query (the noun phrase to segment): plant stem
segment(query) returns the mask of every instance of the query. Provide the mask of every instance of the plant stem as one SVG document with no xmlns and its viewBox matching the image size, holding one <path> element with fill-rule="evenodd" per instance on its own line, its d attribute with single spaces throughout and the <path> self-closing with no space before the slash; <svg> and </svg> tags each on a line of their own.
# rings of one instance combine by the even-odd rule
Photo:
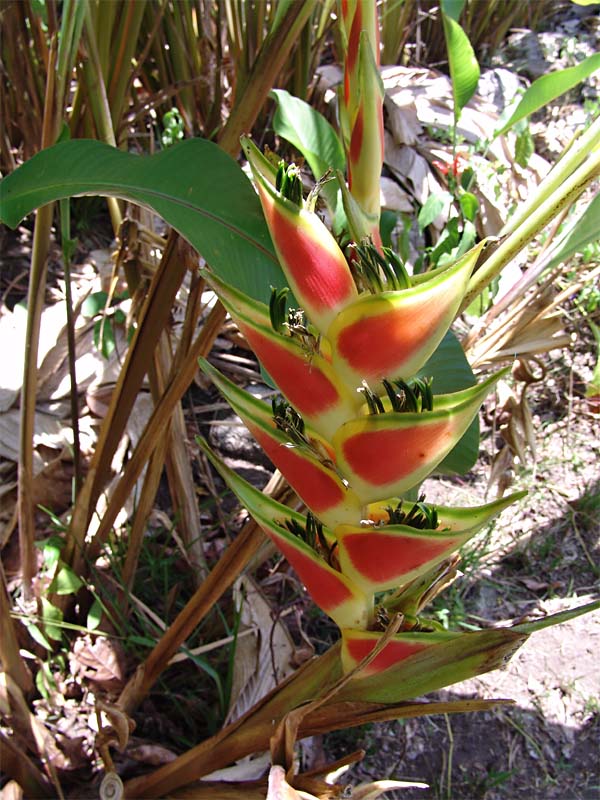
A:
<svg viewBox="0 0 600 800">
<path fill-rule="evenodd" d="M 500 243 L 471 278 L 460 310 L 464 310 L 473 300 L 529 242 L 533 240 L 563 209 L 571 205 L 600 174 L 600 148 L 586 160 L 568 177 L 564 177 L 555 190 L 549 196 L 546 191 L 546 198 L 542 203 L 537 203 L 535 208 L 515 226 L 511 225 L 511 232 Z"/>
<path fill-rule="evenodd" d="M 68 363 L 70 382 L 70 396 L 71 420 L 73 435 L 74 492 L 76 498 L 82 483 L 80 448 L 78 394 L 76 372 L 76 353 L 71 285 L 71 276 L 70 269 L 72 249 L 72 243 L 70 239 L 70 210 L 69 199 L 60 200 L 61 239 L 65 274 L 65 296 L 67 323 Z"/>
<path fill-rule="evenodd" d="M 53 214 L 53 203 L 38 209 L 34 229 L 27 306 L 27 317 L 23 375 L 20 403 L 20 446 L 18 472 L 18 502 L 19 542 L 23 593 L 25 600 L 31 599 L 33 592 L 32 582 L 36 571 L 36 564 L 34 542 L 35 536 L 33 481 L 33 440 L 35 424 L 35 411 L 37 392 L 37 365 L 41 319 L 46 283 L 46 265 Z M 50 47 L 41 148 L 51 145 L 56 137 L 57 123 L 55 83 L 58 46 L 55 37 Z"/>
<path fill-rule="evenodd" d="M 12 678 L 26 695 L 33 687 L 32 677 L 28 667 L 21 655 L 13 620 L 11 616 L 11 604 L 3 568 L 0 562 L 0 658 L 3 668 Z"/>
<path fill-rule="evenodd" d="M 526 202 L 520 206 L 501 231 L 502 236 L 510 235 L 519 227 L 568 179 L 600 142 L 600 116 L 598 116 L 588 129 L 581 134 L 563 154 L 562 156 Z"/>
<path fill-rule="evenodd" d="M 317 0 L 304 0 L 304 2 L 291 4 L 288 11 L 277 26 L 266 38 L 254 63 L 249 79 L 235 105 L 219 138 L 219 145 L 228 153 L 236 157 L 239 151 L 239 138 L 242 133 L 250 130 L 269 92 L 291 49 L 312 13 Z"/>
</svg>

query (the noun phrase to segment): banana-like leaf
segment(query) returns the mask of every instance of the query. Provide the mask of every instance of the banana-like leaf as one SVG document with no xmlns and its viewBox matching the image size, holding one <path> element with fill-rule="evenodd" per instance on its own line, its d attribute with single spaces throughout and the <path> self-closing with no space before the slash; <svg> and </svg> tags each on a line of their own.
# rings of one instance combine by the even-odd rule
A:
<svg viewBox="0 0 600 800">
<path fill-rule="evenodd" d="M 274 543 L 294 568 L 316 604 L 320 606 L 339 626 L 363 628 L 367 625 L 372 605 L 371 601 L 352 581 L 329 565 L 316 551 L 284 526 L 286 520 L 293 519 L 301 525 L 306 523 L 305 519 L 258 491 L 220 461 L 212 452 L 204 440 L 197 439 L 200 446 L 227 484 L 265 533 Z"/>
<path fill-rule="evenodd" d="M 436 397 L 435 410 L 418 413 L 388 413 L 371 415 L 350 420 L 337 430 L 333 438 L 337 464 L 352 488 L 364 503 L 371 503 L 383 498 L 403 495 L 427 476 L 452 448 L 465 432 L 478 410 L 481 403 L 502 373 L 498 373 L 479 385 L 448 396 Z"/>
<path fill-rule="evenodd" d="M 454 118 L 458 119 L 463 108 L 471 98 L 475 92 L 479 81 L 480 71 L 476 57 L 468 37 L 458 22 L 446 13 L 442 13 L 442 19 L 447 50 L 454 101 Z"/>
<path fill-rule="evenodd" d="M 13 228 L 21 219 L 35 209 L 52 201 L 73 196 L 92 195 L 120 197 L 151 209 L 177 230 L 201 253 L 216 273 L 252 297 L 268 300 L 270 286 L 283 287 L 285 280 L 276 258 L 258 200 L 249 181 L 235 161 L 213 143 L 200 139 L 190 139 L 151 156 L 133 155 L 94 140 L 81 140 L 64 142 L 39 152 L 0 182 L 0 219 Z"/>
<path fill-rule="evenodd" d="M 268 456 L 309 509 L 328 527 L 345 522 L 356 522 L 360 519 L 361 507 L 358 498 L 344 483 L 334 469 L 328 453 L 320 440 L 314 440 L 306 430 L 306 445 L 290 441 L 289 437 L 275 426 L 270 406 L 241 389 L 222 375 L 205 361 L 200 360 L 201 367 L 212 379 L 235 412 L 239 415 Z"/>
<path fill-rule="evenodd" d="M 463 256 L 450 268 L 435 275 L 431 280 L 408 289 L 363 295 L 339 314 L 327 332 L 327 339 L 331 342 L 333 363 L 349 386 L 358 387 L 363 379 L 371 383 L 382 379 L 409 378 L 419 371 L 433 354 L 448 330 L 457 312 L 467 287 L 470 276 L 483 246 L 483 241 Z"/>
</svg>

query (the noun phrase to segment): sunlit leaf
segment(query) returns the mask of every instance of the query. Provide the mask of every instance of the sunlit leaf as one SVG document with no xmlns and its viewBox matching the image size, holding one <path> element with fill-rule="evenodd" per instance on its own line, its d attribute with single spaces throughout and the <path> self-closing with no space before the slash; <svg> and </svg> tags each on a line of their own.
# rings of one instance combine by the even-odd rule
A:
<svg viewBox="0 0 600 800">
<path fill-rule="evenodd" d="M 63 565 L 55 577 L 51 584 L 50 591 L 60 595 L 74 594 L 83 586 L 83 582 L 81 580 L 69 566 Z"/>
<path fill-rule="evenodd" d="M 600 52 L 588 57 L 576 66 L 555 71 L 544 75 L 534 81 L 524 94 L 517 107 L 509 119 L 494 135 L 498 136 L 504 134 L 518 122 L 543 107 L 550 103 L 575 86 L 600 68 Z"/>
<path fill-rule="evenodd" d="M 457 120 L 461 111 L 471 98 L 475 92 L 478 84 L 480 72 L 478 63 L 468 37 L 457 21 L 447 14 L 442 12 L 442 17 L 447 49 L 452 87 L 455 106 L 454 115 Z"/>
</svg>

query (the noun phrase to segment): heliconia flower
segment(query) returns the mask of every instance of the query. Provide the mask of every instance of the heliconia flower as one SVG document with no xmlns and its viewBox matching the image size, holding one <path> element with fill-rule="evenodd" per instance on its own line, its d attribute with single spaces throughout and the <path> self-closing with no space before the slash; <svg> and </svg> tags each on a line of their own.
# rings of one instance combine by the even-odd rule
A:
<svg viewBox="0 0 600 800">
<path fill-rule="evenodd" d="M 477 385 L 456 393 L 436 396 L 434 410 L 417 413 L 392 412 L 365 416 L 348 421 L 337 430 L 332 439 L 338 467 L 363 503 L 370 503 L 382 498 L 402 495 L 425 478 L 443 459 L 460 439 L 475 416 L 483 400 L 504 371 Z"/>
<path fill-rule="evenodd" d="M 257 523 L 292 565 L 316 603 L 341 627 L 365 628 L 372 613 L 372 600 L 359 589 L 351 580 L 335 569 L 311 547 L 284 526 L 285 520 L 292 520 L 301 525 L 305 524 L 305 518 L 263 494 L 249 484 L 215 457 L 206 443 L 202 439 L 198 439 L 199 444 L 227 484 Z M 324 536 L 333 543 L 331 532 L 325 531 Z"/>
<path fill-rule="evenodd" d="M 407 378 L 419 371 L 436 349 L 453 321 L 465 294 L 471 274 L 483 246 L 483 241 L 445 269 L 434 273 L 430 279 L 409 288 L 377 294 L 364 294 L 337 316 L 327 332 L 327 337 L 332 347 L 333 364 L 350 387 L 359 385 L 363 379 L 375 384 L 384 378 Z"/>
<path fill-rule="evenodd" d="M 333 531 L 338 541 L 338 553 L 341 570 L 366 591 L 376 592 L 400 586 L 429 570 L 459 548 L 496 515 L 525 493 L 521 492 L 480 507 L 456 509 L 436 506 L 435 511 L 438 518 L 438 527 L 434 530 L 389 524 L 381 526 L 337 525 Z"/>
<path fill-rule="evenodd" d="M 290 440 L 289 436 L 276 427 L 271 407 L 241 389 L 222 375 L 205 360 L 201 360 L 200 364 L 205 373 L 209 375 L 233 409 L 241 418 L 265 452 L 308 508 L 327 526 L 355 522 L 360 519 L 361 507 L 358 499 L 352 490 L 348 488 L 334 469 L 325 463 L 329 455 L 322 442 L 306 430 L 306 446 Z M 316 447 L 321 447 L 321 453 L 317 452 Z M 314 440 L 315 448 L 310 446 Z"/>
<path fill-rule="evenodd" d="M 376 246 L 381 247 L 379 231 L 380 201 L 380 178 L 383 161 L 383 104 L 384 92 L 379 70 L 379 29 L 375 0 L 343 0 L 341 10 L 342 31 L 345 41 L 344 87 L 342 101 L 340 105 L 341 119 L 348 160 L 348 180 L 351 195 L 363 214 L 347 213 L 351 224 L 351 233 L 357 241 L 369 235 Z"/>
<path fill-rule="evenodd" d="M 254 176 L 268 227 L 283 270 L 289 282 L 290 287 L 312 323 L 322 334 L 340 310 L 357 297 L 357 290 L 346 258 L 332 235 L 315 212 L 306 208 L 301 198 L 300 205 L 286 198 L 276 187 L 274 168 L 247 137 L 242 137 L 242 145 Z"/>
<path fill-rule="evenodd" d="M 256 301 L 251 301 L 241 293 L 217 279 L 210 272 L 203 273 L 218 292 L 221 300 L 261 362 L 267 372 L 290 403 L 318 433 L 326 435 L 343 423 L 354 416 L 361 399 L 343 384 L 329 362 L 318 353 L 307 352 L 303 344 L 292 338 L 275 332 L 271 326 L 266 306 Z M 246 307 L 251 308 L 251 317 L 246 314 Z M 257 322 L 260 313 L 265 324 Z"/>
</svg>

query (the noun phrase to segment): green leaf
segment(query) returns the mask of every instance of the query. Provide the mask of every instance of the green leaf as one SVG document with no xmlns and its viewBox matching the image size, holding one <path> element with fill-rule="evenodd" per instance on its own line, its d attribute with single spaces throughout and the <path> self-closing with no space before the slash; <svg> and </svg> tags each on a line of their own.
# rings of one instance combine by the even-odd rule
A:
<svg viewBox="0 0 600 800">
<path fill-rule="evenodd" d="M 380 233 L 383 246 L 393 248 L 392 233 L 398 222 L 398 216 L 396 212 L 385 208 L 381 213 L 380 220 Z"/>
<path fill-rule="evenodd" d="M 434 394 L 443 394 L 460 391 L 476 383 L 475 377 L 458 340 L 452 332 L 448 331 L 438 348 L 420 371 L 418 377 L 433 377 L 432 387 Z M 436 468 L 436 472 L 441 472 L 445 474 L 464 474 L 470 470 L 478 459 L 480 434 L 478 418 L 475 418 L 461 439 Z"/>
<path fill-rule="evenodd" d="M 465 0 L 442 0 L 441 5 L 442 12 L 455 21 L 458 22 L 461 13 L 464 6 Z"/>
<path fill-rule="evenodd" d="M 443 193 L 430 194 L 427 198 L 418 215 L 418 222 L 420 233 L 436 219 L 438 215 L 444 211 L 451 201 L 452 197 L 449 192 L 441 192 Z"/>
<path fill-rule="evenodd" d="M 87 629 L 92 631 L 97 629 L 101 623 L 103 608 L 98 598 L 96 598 L 92 604 L 88 613 L 86 624 Z"/>
<path fill-rule="evenodd" d="M 32 624 L 27 625 L 27 630 L 32 639 L 37 643 L 49 651 L 52 651 L 52 646 L 36 624 Z"/>
<path fill-rule="evenodd" d="M 57 685 L 50 668 L 47 663 L 42 662 L 40 668 L 36 674 L 35 681 L 36 687 L 41 696 L 46 699 L 49 699 L 51 692 L 56 691 L 57 689 Z"/>
<path fill-rule="evenodd" d="M 459 200 L 462 212 L 465 218 L 471 222 L 473 222 L 478 212 L 479 204 L 476 196 L 470 192 L 461 193 Z"/>
<path fill-rule="evenodd" d="M 104 318 L 95 323 L 93 331 L 93 337 L 94 345 L 102 354 L 105 359 L 109 358 L 115 349 L 116 343 L 112 321 L 108 318 Z"/>
<path fill-rule="evenodd" d="M 523 168 L 527 167 L 529 161 L 535 150 L 534 143 L 528 124 L 526 124 L 518 131 L 515 144 L 515 160 L 517 164 Z"/>
<path fill-rule="evenodd" d="M 52 535 L 46 540 L 38 544 L 42 549 L 42 557 L 45 569 L 49 570 L 57 564 L 63 547 L 65 543 L 61 537 L 57 535 Z"/>
<path fill-rule="evenodd" d="M 61 595 L 74 594 L 84 585 L 82 581 L 73 571 L 69 566 L 63 565 L 53 580 L 50 587 L 49 591 Z"/>
<path fill-rule="evenodd" d="M 62 633 L 61 624 L 63 620 L 63 615 L 62 611 L 47 600 L 46 598 L 41 597 L 42 617 L 44 624 L 44 630 L 47 637 L 58 642 L 62 637 Z"/>
<path fill-rule="evenodd" d="M 517 107 L 507 122 L 500 129 L 495 132 L 495 137 L 504 134 L 518 122 L 554 100 L 575 86 L 600 68 L 600 52 L 588 57 L 576 66 L 555 71 L 542 76 L 534 81 L 524 94 Z"/>
<path fill-rule="evenodd" d="M 99 291 L 91 294 L 85 299 L 82 305 L 81 310 L 82 315 L 86 318 L 91 319 L 104 310 L 108 297 L 107 291 Z"/>
<path fill-rule="evenodd" d="M 140 156 L 124 152 L 93 140 L 75 140 L 64 142 L 42 151 L 5 178 L 0 185 L 1 220 L 15 228 L 22 218 L 40 206 L 65 197 L 87 195 L 117 196 L 152 209 L 177 230 L 198 250 L 217 274 L 251 296 L 268 302 L 271 286 L 282 287 L 286 283 L 277 261 L 258 199 L 249 181 L 234 161 L 213 143 L 200 139 L 190 139 L 151 156 Z"/>
<path fill-rule="evenodd" d="M 454 111 L 455 120 L 457 120 L 463 108 L 471 98 L 475 92 L 478 84 L 480 72 L 478 63 L 468 37 L 455 19 L 443 12 L 442 17 L 448 57 L 455 106 Z"/>
<path fill-rule="evenodd" d="M 328 169 L 344 172 L 346 163 L 343 146 L 336 132 L 323 115 L 301 99 L 294 97 L 284 90 L 275 89 L 271 93 L 277 104 L 273 122 L 275 132 L 291 144 L 304 156 L 316 180 L 320 179 Z M 321 192 L 329 207 L 334 221 L 334 230 L 339 230 L 344 221 L 340 190 L 336 181 L 326 183 Z"/>
</svg>

